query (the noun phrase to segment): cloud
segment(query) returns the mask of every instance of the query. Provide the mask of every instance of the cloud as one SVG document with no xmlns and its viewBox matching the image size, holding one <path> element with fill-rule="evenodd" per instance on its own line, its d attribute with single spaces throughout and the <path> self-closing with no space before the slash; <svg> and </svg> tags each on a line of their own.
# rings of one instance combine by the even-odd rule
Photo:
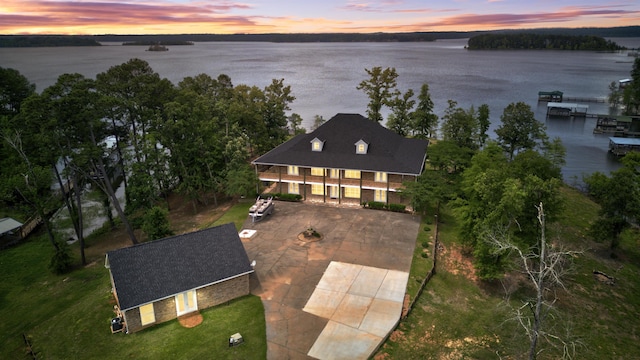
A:
<svg viewBox="0 0 640 360">
<path fill-rule="evenodd" d="M 568 22 L 579 21 L 581 18 L 593 16 L 604 17 L 613 17 L 618 18 L 627 15 L 636 15 L 640 13 L 634 10 L 630 11 L 602 6 L 585 7 L 570 7 L 562 8 L 555 12 L 523 13 L 506 13 L 484 14 L 464 14 L 442 18 L 432 22 L 424 22 L 413 25 L 424 28 L 429 27 L 450 27 L 454 26 L 467 27 L 473 26 L 477 28 L 504 28 L 528 26 L 534 27 L 546 23 Z"/>
<path fill-rule="evenodd" d="M 258 24 L 250 17 L 235 15 L 226 15 L 232 10 L 239 9 L 243 10 L 250 9 L 249 5 L 239 3 L 223 2 L 214 4 L 207 2 L 182 4 L 167 2 L 144 3 L 101 1 L 63 1 L 59 2 L 47 1 L 21 1 L 10 0 L 0 6 L 1 13 L 0 18 L 0 31 L 7 29 L 15 29 L 27 26 L 32 27 L 77 27 L 140 26 L 192 24 L 214 24 L 222 26 L 247 27 L 253 27 Z"/>
</svg>

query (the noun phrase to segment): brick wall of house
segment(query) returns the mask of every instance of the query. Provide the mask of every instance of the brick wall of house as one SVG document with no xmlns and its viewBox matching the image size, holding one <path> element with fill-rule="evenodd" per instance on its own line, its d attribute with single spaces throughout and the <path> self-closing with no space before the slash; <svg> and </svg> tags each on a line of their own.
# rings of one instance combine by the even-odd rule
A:
<svg viewBox="0 0 640 360">
<path fill-rule="evenodd" d="M 197 292 L 198 309 L 202 309 L 218 305 L 220 304 L 248 294 L 250 293 L 249 274 L 247 274 L 227 281 L 200 289 Z"/>
<path fill-rule="evenodd" d="M 197 290 L 196 294 L 197 298 L 198 310 L 209 308 L 245 295 L 250 294 L 249 274 L 203 288 Z M 156 322 L 143 326 L 141 323 L 139 307 L 124 312 L 127 323 L 127 328 L 129 333 L 139 331 L 148 327 L 177 318 L 177 312 L 174 296 L 153 303 Z"/>
</svg>

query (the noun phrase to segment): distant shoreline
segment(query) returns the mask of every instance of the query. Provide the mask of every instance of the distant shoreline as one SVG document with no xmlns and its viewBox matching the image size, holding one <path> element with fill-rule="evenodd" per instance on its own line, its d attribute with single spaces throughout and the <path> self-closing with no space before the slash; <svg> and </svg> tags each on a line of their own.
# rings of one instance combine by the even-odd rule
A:
<svg viewBox="0 0 640 360">
<path fill-rule="evenodd" d="M 524 33 L 528 34 L 557 35 L 615 37 L 640 37 L 640 26 L 629 26 L 627 27 L 599 28 L 557 28 L 485 31 L 453 32 L 423 32 L 401 33 L 300 33 L 284 34 L 280 33 L 264 34 L 173 34 L 151 35 L 115 35 L 111 34 L 99 35 L 0 35 L 0 47 L 45 47 L 68 46 L 101 46 L 101 43 L 134 43 L 147 46 L 160 43 L 164 45 L 182 44 L 198 42 L 257 42 L 292 43 L 349 42 L 430 42 L 438 40 L 471 38 L 475 36 L 489 34 L 509 34 Z"/>
</svg>

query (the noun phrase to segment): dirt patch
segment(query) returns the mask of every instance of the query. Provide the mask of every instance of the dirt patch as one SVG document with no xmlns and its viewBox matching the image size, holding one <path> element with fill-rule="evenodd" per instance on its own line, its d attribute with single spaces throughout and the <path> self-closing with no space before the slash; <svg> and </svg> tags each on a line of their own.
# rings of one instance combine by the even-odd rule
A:
<svg viewBox="0 0 640 360">
<path fill-rule="evenodd" d="M 447 247 L 441 244 L 440 244 L 438 256 L 439 255 L 440 262 L 445 270 L 455 275 L 461 275 L 474 282 L 478 282 L 478 278 L 470 256 L 464 255 L 460 246 L 456 245 L 451 245 Z"/>
<path fill-rule="evenodd" d="M 183 327 L 188 328 L 192 328 L 202 323 L 203 319 L 203 316 L 199 313 L 201 312 L 197 311 L 182 316 L 178 318 L 178 321 Z"/>
</svg>

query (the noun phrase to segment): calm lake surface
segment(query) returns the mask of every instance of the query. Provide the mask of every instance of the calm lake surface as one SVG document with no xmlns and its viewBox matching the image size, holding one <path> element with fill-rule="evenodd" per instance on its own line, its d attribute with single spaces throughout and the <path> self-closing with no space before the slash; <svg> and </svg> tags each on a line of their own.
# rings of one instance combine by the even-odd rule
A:
<svg viewBox="0 0 640 360">
<path fill-rule="evenodd" d="M 603 98 L 607 96 L 609 83 L 629 77 L 634 58 L 624 52 L 613 53 L 551 51 L 466 51 L 466 39 L 420 43 L 320 43 L 298 44 L 231 42 L 196 43 L 192 46 L 171 46 L 169 52 L 148 52 L 144 47 L 111 45 L 99 47 L 36 48 L 0 48 L 0 67 L 17 69 L 37 86 L 38 92 L 55 83 L 59 75 L 66 73 L 79 73 L 91 78 L 134 57 L 146 60 L 157 73 L 176 84 L 186 77 L 205 73 L 213 77 L 223 74 L 230 76 L 234 85 L 243 84 L 265 87 L 274 79 L 283 78 L 297 99 L 291 105 L 291 111 L 301 115 L 307 128 L 312 123 L 314 115 L 322 115 L 326 120 L 340 112 L 365 114 L 368 98 L 355 87 L 367 77 L 365 69 L 376 66 L 395 67 L 399 75 L 398 86 L 403 91 L 412 88 L 417 93 L 423 83 L 428 83 L 437 115 L 442 115 L 449 99 L 457 101 L 459 106 L 466 108 L 486 103 L 490 106 L 492 126 L 490 133 L 500 124 L 500 114 L 509 103 L 521 101 L 529 104 L 536 113 L 536 118 L 545 123 L 550 137 L 560 137 L 567 150 L 567 163 L 563 170 L 565 181 L 571 183 L 587 174 L 597 171 L 609 172 L 619 167 L 619 163 L 607 153 L 608 137 L 592 134 L 596 119 L 546 119 L 546 103 L 537 103 L 537 91 L 561 90 L 566 97 Z M 601 103 L 584 103 L 589 105 L 589 114 L 608 113 L 608 105 Z M 611 39 L 630 48 L 640 48 L 640 39 Z"/>
</svg>

